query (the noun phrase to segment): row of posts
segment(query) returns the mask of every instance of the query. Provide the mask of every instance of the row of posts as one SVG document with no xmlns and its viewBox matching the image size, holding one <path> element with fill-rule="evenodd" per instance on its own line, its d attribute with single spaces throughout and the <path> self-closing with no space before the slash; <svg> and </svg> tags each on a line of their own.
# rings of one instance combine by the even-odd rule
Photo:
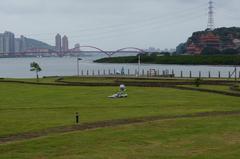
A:
<svg viewBox="0 0 240 159">
<path fill-rule="evenodd" d="M 136 71 L 135 69 L 134 74 L 130 74 L 132 73 L 129 68 L 127 71 L 127 73 L 121 74 L 121 73 L 116 71 L 115 68 L 112 72 L 110 69 L 108 70 L 99 71 L 101 70 L 94 71 L 94 70 L 91 71 L 87 70 L 85 71 L 81 70 L 81 76 L 104 76 L 117 75 L 134 76 L 154 76 L 158 77 L 161 76 L 174 75 L 170 77 L 177 77 L 175 74 L 174 70 L 170 71 L 172 72 L 170 74 L 168 70 L 166 75 L 166 70 L 163 70 L 162 72 L 159 70 L 156 71 L 155 74 L 150 74 L 150 72 L 149 71 L 141 70 L 139 73 L 137 69 Z M 183 71 L 180 71 L 180 78 L 194 78 L 197 76 L 193 76 L 193 75 L 192 71 L 189 71 L 189 74 L 185 76 L 184 77 Z M 228 78 L 240 78 L 240 71 L 238 72 L 238 76 L 235 72 L 233 75 L 233 73 L 229 71 L 228 74 Z M 226 77 L 227 76 L 223 77 L 221 71 L 218 71 L 218 75 L 217 78 L 226 78 Z M 212 76 L 211 72 L 209 70 L 207 78 L 215 78 L 217 77 Z M 197 77 L 201 78 L 203 74 L 202 73 L 200 70 Z"/>
</svg>

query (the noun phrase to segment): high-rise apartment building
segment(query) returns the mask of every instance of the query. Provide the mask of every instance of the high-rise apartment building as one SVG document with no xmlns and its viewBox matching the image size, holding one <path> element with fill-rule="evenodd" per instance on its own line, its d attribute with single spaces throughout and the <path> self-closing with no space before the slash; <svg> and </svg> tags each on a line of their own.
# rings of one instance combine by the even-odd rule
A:
<svg viewBox="0 0 240 159">
<path fill-rule="evenodd" d="M 65 35 L 62 39 L 62 51 L 65 52 L 69 50 L 68 37 Z"/>
<path fill-rule="evenodd" d="M 15 53 L 15 35 L 12 33 L 7 31 L 5 32 L 4 33 L 4 38 L 3 42 L 5 43 L 3 43 L 4 47 L 4 52 L 7 53 Z"/>
<path fill-rule="evenodd" d="M 62 50 L 62 44 L 61 46 L 62 42 L 61 35 L 59 34 L 57 34 L 55 38 L 55 48 L 57 52 L 61 52 Z"/>
<path fill-rule="evenodd" d="M 19 39 L 15 39 L 15 51 L 16 53 L 21 52 L 21 48 L 20 43 L 21 45 L 21 40 Z"/>
<path fill-rule="evenodd" d="M 80 51 L 80 44 L 78 43 L 74 45 L 74 50 L 76 51 Z"/>
<path fill-rule="evenodd" d="M 0 54 L 4 53 L 4 34 L 0 33 Z"/>
<path fill-rule="evenodd" d="M 26 51 L 27 47 L 27 38 L 22 35 L 21 34 L 20 41 L 20 52 L 22 52 Z"/>
</svg>

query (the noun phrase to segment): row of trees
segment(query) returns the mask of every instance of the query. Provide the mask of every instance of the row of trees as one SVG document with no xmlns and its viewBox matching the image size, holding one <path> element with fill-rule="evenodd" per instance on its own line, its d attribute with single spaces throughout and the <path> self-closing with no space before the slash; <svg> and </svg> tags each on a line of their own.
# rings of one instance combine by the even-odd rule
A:
<svg viewBox="0 0 240 159">
<path fill-rule="evenodd" d="M 231 48 L 227 49 L 225 49 L 221 51 L 215 48 L 208 47 L 203 49 L 201 54 L 204 55 L 236 55 L 240 53 L 240 48 L 236 49 Z"/>
<path fill-rule="evenodd" d="M 141 55 L 141 61 L 142 63 L 161 64 L 173 64 L 192 65 L 240 65 L 240 56 L 238 55 L 210 55 L 206 55 L 196 56 L 188 55 L 182 56 L 184 55 L 163 56 L 143 55 Z M 138 61 L 138 57 L 136 56 L 130 56 L 126 57 L 117 57 L 105 58 L 97 60 L 94 62 L 105 63 L 137 63 Z"/>
</svg>

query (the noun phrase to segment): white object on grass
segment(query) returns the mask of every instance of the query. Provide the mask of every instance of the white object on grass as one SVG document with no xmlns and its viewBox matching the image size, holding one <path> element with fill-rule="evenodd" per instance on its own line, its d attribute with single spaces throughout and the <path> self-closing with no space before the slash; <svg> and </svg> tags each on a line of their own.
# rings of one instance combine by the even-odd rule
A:
<svg viewBox="0 0 240 159">
<path fill-rule="evenodd" d="M 121 84 L 120 87 L 120 92 L 117 93 L 111 96 L 108 97 L 111 98 L 125 98 L 129 96 L 127 95 L 129 94 L 125 93 L 126 89 L 126 86 L 123 84 Z"/>
</svg>

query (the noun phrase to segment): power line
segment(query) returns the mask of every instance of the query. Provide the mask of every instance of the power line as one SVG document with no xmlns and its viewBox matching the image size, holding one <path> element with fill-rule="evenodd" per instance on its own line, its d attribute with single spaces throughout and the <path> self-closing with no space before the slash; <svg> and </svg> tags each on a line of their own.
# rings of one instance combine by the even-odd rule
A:
<svg viewBox="0 0 240 159">
<path fill-rule="evenodd" d="M 108 30 L 101 30 L 100 32 L 96 33 L 91 32 L 89 33 L 79 33 L 82 35 L 77 35 L 76 33 L 72 34 L 67 34 L 71 36 L 71 39 L 80 38 L 80 37 L 83 38 L 91 36 L 92 37 L 99 37 L 98 33 L 99 34 L 105 36 L 107 35 L 105 34 L 114 34 L 119 32 L 119 30 L 126 32 L 126 30 L 129 30 L 129 32 L 133 32 L 132 31 L 149 29 L 149 27 L 155 26 L 155 25 L 160 27 L 163 25 L 163 21 L 165 25 L 170 22 L 178 20 L 184 18 L 182 19 L 187 19 L 187 16 L 194 16 L 194 13 L 198 13 L 198 11 L 199 10 L 203 11 L 201 10 L 203 9 L 198 7 L 200 6 L 192 8 L 192 11 L 184 10 L 185 11 L 176 12 L 172 15 L 168 14 L 168 16 L 165 16 L 163 15 L 157 19 L 152 19 L 148 21 L 141 21 L 142 24 L 138 23 L 133 23 L 125 25 L 121 25 L 121 27 L 118 26 L 114 28 L 108 28 Z M 49 40 L 50 38 L 46 39 L 44 40 Z M 163 17 L 162 18 L 162 19 L 159 18 Z M 195 9 L 199 9 L 197 10 Z M 102 37 L 101 35 L 100 37 Z M 179 14 L 176 14 L 177 13 Z M 171 17 L 172 16 L 174 17 Z"/>
<path fill-rule="evenodd" d="M 149 28 L 148 29 L 147 33 L 159 31 L 161 28 L 161 30 L 164 29 L 170 29 L 171 26 L 178 24 L 188 23 L 189 22 L 199 20 L 198 18 L 202 17 L 206 17 L 205 16 L 204 14 L 200 14 L 196 16 L 193 16 L 187 20 L 186 19 L 178 21 L 171 23 L 167 23 L 167 24 L 160 27 L 158 26 L 153 26 Z M 123 33 L 115 32 L 114 35 L 110 35 L 100 36 L 94 38 L 86 39 L 89 40 L 106 39 L 115 39 L 119 37 L 120 36 L 129 36 L 133 34 L 133 33 L 137 33 L 142 31 L 142 29 L 136 29 L 138 30 L 130 31 L 126 31 Z M 74 38 L 81 38 L 81 36 L 77 37 Z"/>
<path fill-rule="evenodd" d="M 137 26 L 147 23 L 151 23 L 157 21 L 162 17 L 169 18 L 167 17 L 171 18 L 171 16 L 176 17 L 176 14 L 178 17 L 180 13 L 181 14 L 187 12 L 189 14 L 191 13 L 188 11 L 196 11 L 196 9 L 200 9 L 200 7 L 202 7 L 206 5 L 205 3 L 188 9 L 182 9 L 178 11 L 174 12 L 171 14 L 168 13 L 165 15 L 158 16 L 145 19 L 140 19 L 142 20 L 132 23 L 127 23 L 129 24 L 124 23 L 111 25 L 95 27 L 91 28 L 85 28 L 73 31 L 70 32 L 91 32 L 95 30 L 104 30 L 108 29 L 109 32 L 109 29 L 117 28 L 121 28 Z M 57 32 L 52 32 L 50 33 L 32 34 L 27 34 L 27 36 L 44 35 L 49 36 L 49 34 L 57 34 Z"/>
<path fill-rule="evenodd" d="M 183 14 L 181 15 L 180 13 L 180 17 L 173 21 L 171 19 L 167 18 L 167 20 L 161 19 L 158 20 L 160 21 L 150 24 L 144 25 L 132 28 L 134 30 L 123 30 L 121 31 L 128 32 L 136 32 L 144 30 L 150 30 L 152 28 L 157 28 L 159 29 L 166 26 L 166 27 L 170 27 L 169 25 L 178 23 L 179 19 L 181 21 L 179 22 L 184 21 L 188 21 L 188 19 L 193 18 L 195 18 L 201 16 L 205 16 L 205 12 L 203 15 L 202 13 L 198 14 L 191 14 L 187 13 L 189 14 Z M 80 38 L 82 36 L 84 39 L 83 35 L 76 35 L 71 37 L 72 38 Z M 119 32 L 105 32 L 107 33 L 103 35 L 106 36 L 106 34 L 115 34 Z M 96 36 L 96 34 L 93 35 Z"/>
</svg>

